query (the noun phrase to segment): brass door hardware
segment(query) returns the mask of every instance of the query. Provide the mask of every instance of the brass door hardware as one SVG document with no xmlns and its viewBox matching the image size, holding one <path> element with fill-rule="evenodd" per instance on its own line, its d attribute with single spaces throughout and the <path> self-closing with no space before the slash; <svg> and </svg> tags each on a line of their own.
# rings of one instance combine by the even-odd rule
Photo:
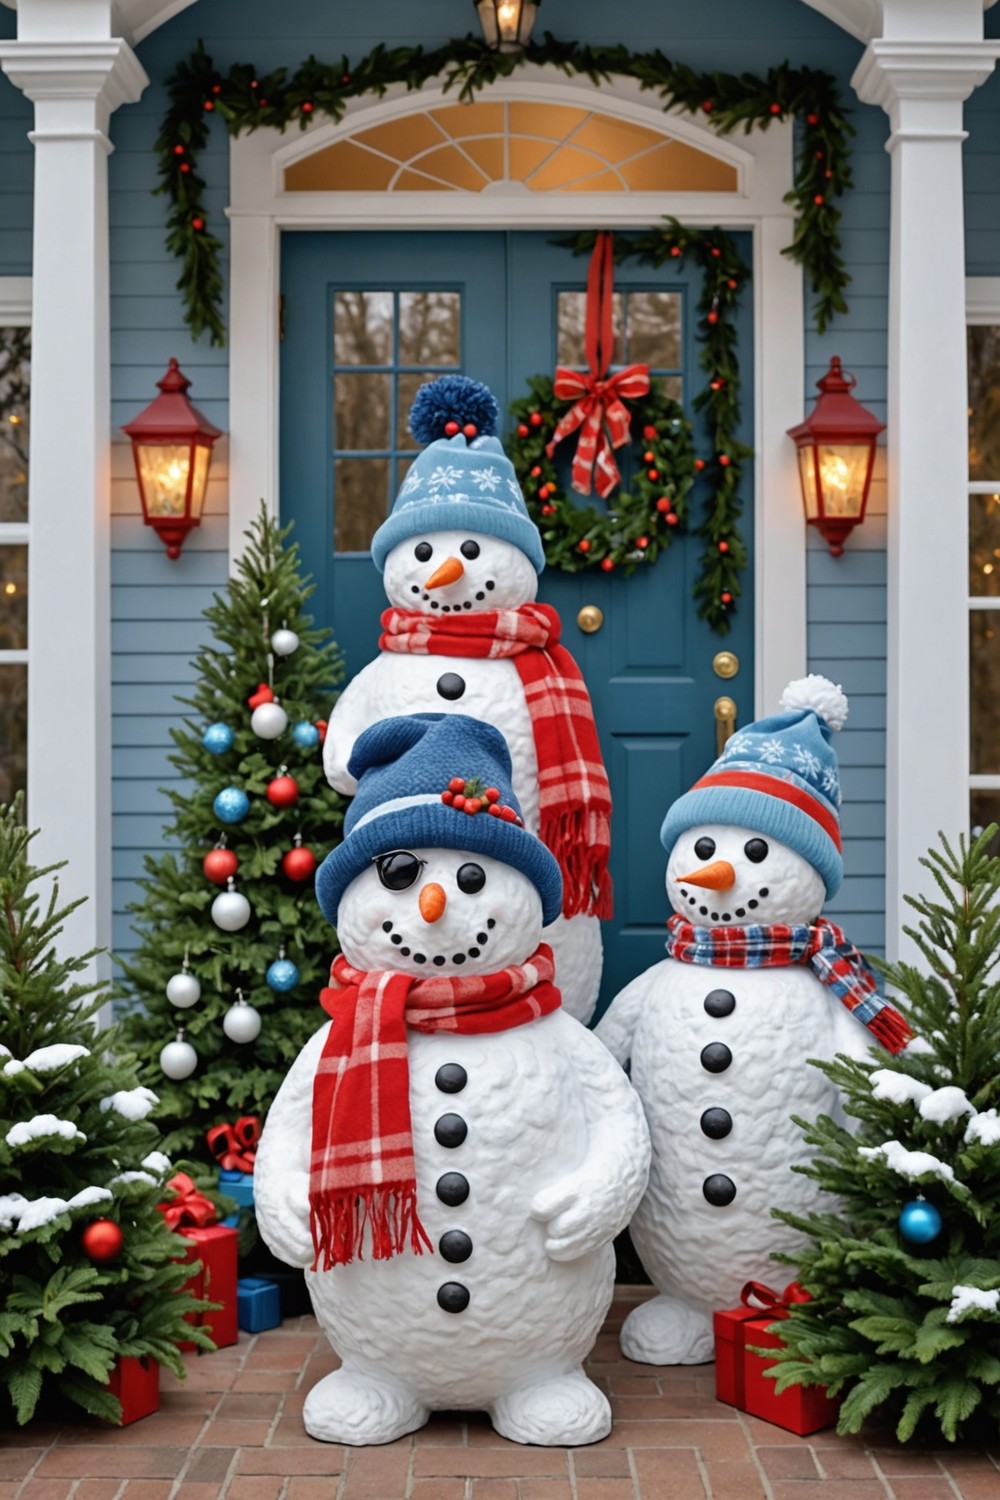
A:
<svg viewBox="0 0 1000 1500">
<path fill-rule="evenodd" d="M 726 696 L 721 696 L 714 703 L 714 715 L 716 726 L 716 749 L 717 755 L 721 755 L 729 738 L 734 732 L 736 728 L 737 706 L 733 698 Z"/>
<path fill-rule="evenodd" d="M 604 613 L 598 606 L 590 604 L 582 607 L 579 611 L 577 617 L 577 623 L 580 630 L 587 634 L 594 633 L 600 630 L 604 623 Z"/>
</svg>

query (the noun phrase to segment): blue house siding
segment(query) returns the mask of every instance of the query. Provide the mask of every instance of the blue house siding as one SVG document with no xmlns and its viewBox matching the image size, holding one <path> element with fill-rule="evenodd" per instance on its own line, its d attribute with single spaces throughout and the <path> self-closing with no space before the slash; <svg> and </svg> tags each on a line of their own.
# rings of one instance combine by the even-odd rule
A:
<svg viewBox="0 0 1000 1500">
<path fill-rule="evenodd" d="M 27 138 L 33 122 L 33 106 L 15 86 L 0 72 L 0 276 L 25 276 L 31 274 L 32 258 L 33 149 Z M 16 36 L 16 15 L 5 8 L 0 8 L 0 40 Z"/>
</svg>

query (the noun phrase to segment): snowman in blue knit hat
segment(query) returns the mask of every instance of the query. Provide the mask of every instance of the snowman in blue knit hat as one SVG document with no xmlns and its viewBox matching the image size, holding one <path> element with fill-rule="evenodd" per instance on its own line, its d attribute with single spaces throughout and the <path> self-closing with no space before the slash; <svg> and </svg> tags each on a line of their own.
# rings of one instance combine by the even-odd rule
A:
<svg viewBox="0 0 1000 1500">
<path fill-rule="evenodd" d="M 375 722 L 397 715 L 435 712 L 467 715 L 498 728 L 511 750 L 515 788 L 527 825 L 555 855 L 563 878 L 563 905 L 547 930 L 567 1011 L 587 1022 L 596 1004 L 602 969 L 601 918 L 611 917 L 610 854 L 610 794 L 587 689 L 576 663 L 561 642 L 558 612 L 535 599 L 545 556 L 538 529 L 529 517 L 513 466 L 496 434 L 498 405 L 488 387 L 462 376 L 446 376 L 421 386 L 410 413 L 410 431 L 425 448 L 412 462 L 391 512 L 372 538 L 372 559 L 383 580 L 390 607 L 383 614 L 378 656 L 354 677 L 331 711 L 324 750 L 327 780 L 340 792 L 353 796 L 357 785 L 349 767 L 356 739 Z"/>
<path fill-rule="evenodd" d="M 899 1053 L 911 1036 L 904 1018 L 878 994 L 874 974 L 840 929 L 820 915 L 824 899 L 834 896 L 843 878 L 838 764 L 831 737 L 847 720 L 848 702 L 840 687 L 813 674 L 786 687 L 779 714 L 754 722 L 730 738 L 720 759 L 667 811 L 660 834 L 667 853 L 668 955 L 618 993 L 597 1033 L 621 1063 L 631 1062 L 631 1080 L 643 1101 L 654 1151 L 648 1187 L 631 1225 L 632 1241 L 660 1295 L 632 1310 L 622 1327 L 621 1350 L 632 1360 L 661 1365 L 702 1363 L 713 1359 L 713 1311 L 736 1306 L 746 1282 L 774 1280 L 774 1252 L 795 1253 L 803 1241 L 769 1214 L 774 1204 L 800 1214 L 830 1208 L 816 1182 L 791 1170 L 811 1158 L 794 1116 L 843 1118 L 836 1085 L 807 1060 L 866 1055 L 874 1042 Z"/>
</svg>

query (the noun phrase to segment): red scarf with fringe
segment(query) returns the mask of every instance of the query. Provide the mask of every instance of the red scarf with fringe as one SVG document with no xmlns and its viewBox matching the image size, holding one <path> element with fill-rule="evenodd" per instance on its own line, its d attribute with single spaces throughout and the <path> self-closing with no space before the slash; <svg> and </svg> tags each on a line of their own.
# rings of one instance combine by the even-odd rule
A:
<svg viewBox="0 0 1000 1500">
<path fill-rule="evenodd" d="M 341 954 L 332 962 L 330 987 L 321 991 L 320 1002 L 333 1019 L 314 1078 L 309 1207 L 315 1257 L 312 1269 L 326 1270 L 362 1257 L 367 1229 L 374 1260 L 388 1259 L 408 1248 L 418 1255 L 431 1245 L 417 1214 L 415 1164 L 410 1113 L 407 1029 L 473 1034 L 498 1032 L 520 1026 L 556 1010 L 562 1002 L 555 984 L 552 950 L 544 942 L 523 965 L 512 965 L 494 974 L 417 977 L 390 970 L 362 971 L 351 966 Z"/>
<path fill-rule="evenodd" d="M 612 917 L 612 890 L 609 870 L 611 798 L 589 695 L 580 670 L 568 650 L 560 644 L 561 622 L 552 606 L 534 603 L 514 608 L 464 613 L 444 618 L 393 608 L 383 612 L 380 650 L 471 658 L 512 658 L 520 678 L 531 720 L 538 767 L 540 837 L 556 858 L 563 877 L 563 916 L 586 914 L 606 919 Z"/>
</svg>

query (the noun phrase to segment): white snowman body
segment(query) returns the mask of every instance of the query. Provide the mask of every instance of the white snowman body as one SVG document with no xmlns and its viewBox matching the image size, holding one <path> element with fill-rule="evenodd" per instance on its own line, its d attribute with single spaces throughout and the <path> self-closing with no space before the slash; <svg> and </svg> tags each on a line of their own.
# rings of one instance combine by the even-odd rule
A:
<svg viewBox="0 0 1000 1500">
<path fill-rule="evenodd" d="M 527 829 L 539 833 L 538 767 L 531 718 L 514 660 L 380 652 L 344 689 L 331 712 L 324 747 L 324 767 L 329 783 L 345 795 L 353 795 L 357 785 L 347 769 L 356 738 L 372 724 L 389 717 L 413 713 L 460 713 L 494 725 L 508 742 L 513 768 L 513 785 Z M 535 601 L 538 574 L 520 548 L 491 536 L 459 531 L 441 531 L 415 536 L 393 548 L 386 558 L 383 580 L 389 602 L 396 608 L 425 612 L 430 618 L 515 607 Z M 599 919 L 583 915 L 567 919 L 560 915 L 544 932 L 556 959 L 556 977 L 567 1013 L 586 1024 L 593 1013 L 600 984 L 603 956 Z M 449 581 L 432 582 L 440 574 Z"/>
<path fill-rule="evenodd" d="M 518 1441 L 551 1444 L 596 1441 L 611 1428 L 607 1401 L 580 1369 L 611 1302 L 614 1272 L 613 1237 L 626 1223 L 644 1188 L 650 1146 L 640 1103 L 615 1063 L 596 1038 L 560 1010 L 518 1027 L 491 1034 L 407 1033 L 410 1103 L 419 1216 L 434 1249 L 375 1262 L 369 1257 L 306 1276 L 317 1317 L 344 1364 L 308 1394 L 303 1417 L 312 1436 L 347 1443 L 382 1443 L 421 1426 L 433 1409 L 487 1409 L 498 1431 Z M 542 935 L 540 898 L 520 872 L 480 854 L 418 849 L 419 889 L 386 891 L 371 867 L 351 883 L 340 902 L 337 932 L 346 958 L 359 968 L 395 968 L 417 975 L 492 972 L 530 957 Z M 324 1027 L 301 1051 L 270 1110 L 255 1165 L 256 1213 L 262 1234 L 275 1253 L 293 1265 L 312 1266 L 308 1202 L 313 1080 L 329 1027 Z"/>
</svg>

